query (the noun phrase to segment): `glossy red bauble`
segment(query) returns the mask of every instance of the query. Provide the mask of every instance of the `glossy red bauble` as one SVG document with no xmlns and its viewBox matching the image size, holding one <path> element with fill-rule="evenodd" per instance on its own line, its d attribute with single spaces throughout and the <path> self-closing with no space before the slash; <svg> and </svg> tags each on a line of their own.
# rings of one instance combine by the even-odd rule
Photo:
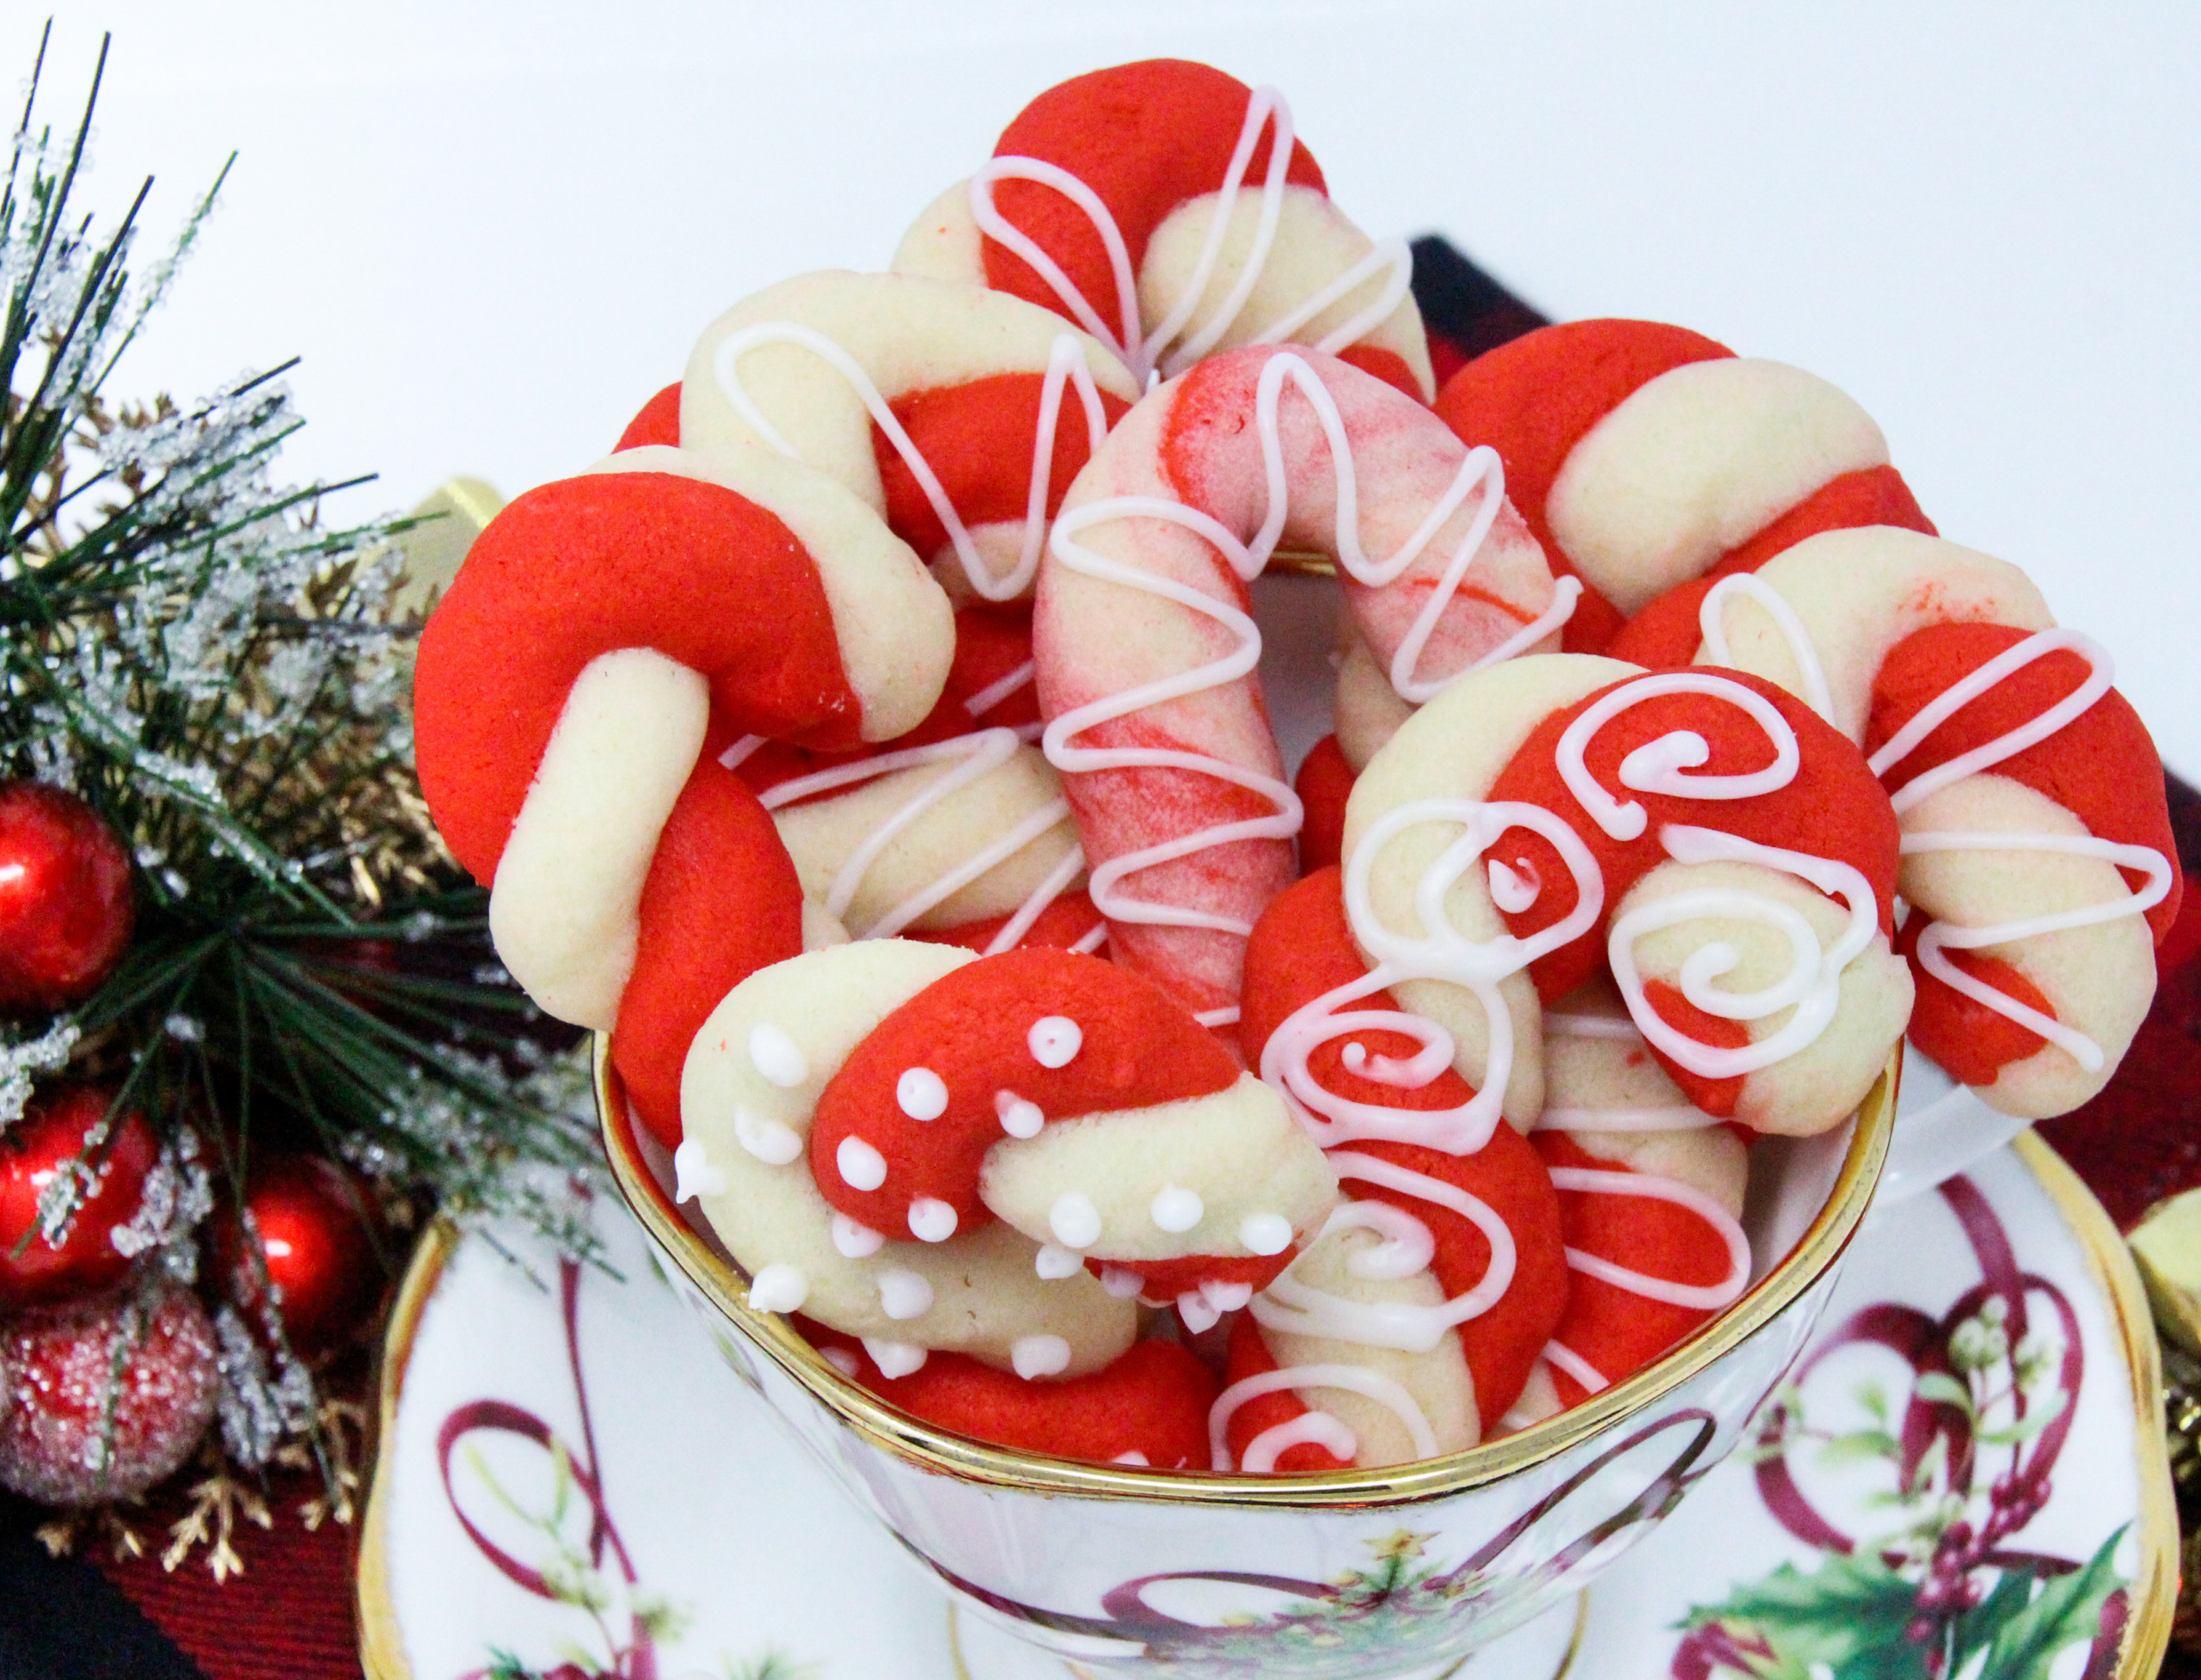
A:
<svg viewBox="0 0 2201 1680">
<path fill-rule="evenodd" d="M 90 806 L 73 794 L 40 783 L 0 781 L 0 1015 L 61 1009 L 89 996 L 110 972 L 127 945 L 135 918 L 131 861 L 120 839 Z"/>
<path fill-rule="evenodd" d="M 57 1247 L 39 1232 L 40 1203 L 50 1186 L 83 1155 L 87 1136 L 106 1114 L 113 1094 L 102 1087 L 75 1086 L 40 1094 L 16 1124 L 0 1134 L 0 1311 L 76 1298 L 106 1288 L 120 1279 L 132 1263 L 111 1242 L 115 1229 L 130 1222 L 140 1206 L 145 1180 L 158 1156 L 158 1145 L 144 1118 L 133 1112 L 119 1119 L 110 1136 L 96 1186 L 80 1204 Z"/>
<path fill-rule="evenodd" d="M 0 1324 L 0 1485 L 46 1505 L 73 1505 L 136 1497 L 173 1474 L 203 1437 L 215 1413 L 219 1383 L 214 1331 L 203 1307 L 188 1289 L 171 1283 L 149 1298 L 125 1292 L 60 1309 L 36 1309 Z"/>
<path fill-rule="evenodd" d="M 340 1346 L 360 1329 L 380 1293 L 383 1276 L 375 1250 L 371 1205 L 359 1183 L 345 1168 L 324 1156 L 286 1153 L 264 1158 L 254 1166 L 247 1180 L 246 1204 L 261 1241 L 267 1277 L 278 1289 L 285 1335 L 294 1351 L 309 1358 Z M 231 1214 L 218 1220 L 215 1231 L 218 1274 L 233 1299 L 251 1309 L 261 1300 L 259 1271 L 242 1243 L 241 1223 Z"/>
</svg>

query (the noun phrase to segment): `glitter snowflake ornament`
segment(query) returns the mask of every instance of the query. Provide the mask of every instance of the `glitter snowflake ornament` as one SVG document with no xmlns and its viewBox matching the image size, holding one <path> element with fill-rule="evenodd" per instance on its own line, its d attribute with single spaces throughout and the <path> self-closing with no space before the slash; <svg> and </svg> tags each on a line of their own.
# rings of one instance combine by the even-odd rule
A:
<svg viewBox="0 0 2201 1680">
<path fill-rule="evenodd" d="M 26 1313 L 0 1327 L 0 1486 L 49 1505 L 77 1506 L 138 1497 L 174 1472 L 195 1449 L 214 1418 L 220 1384 L 214 1329 L 195 1295 L 179 1285 L 165 1282 L 146 1294 L 127 1292 L 73 1306 Z"/>
</svg>

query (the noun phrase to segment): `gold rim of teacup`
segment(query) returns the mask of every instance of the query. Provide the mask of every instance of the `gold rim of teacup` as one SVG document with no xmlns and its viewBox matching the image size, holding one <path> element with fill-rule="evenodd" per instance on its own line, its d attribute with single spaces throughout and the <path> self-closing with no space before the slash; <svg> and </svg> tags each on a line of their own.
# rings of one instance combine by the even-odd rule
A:
<svg viewBox="0 0 2201 1680">
<path fill-rule="evenodd" d="M 1731 1352 L 1782 1314 L 1833 1266 L 1858 1229 L 1877 1184 L 1891 1137 L 1901 1067 L 1900 1045 L 1859 1109 L 1848 1149 L 1826 1202 L 1790 1253 L 1732 1307 L 1655 1362 L 1574 1407 L 1501 1439 L 1407 1466 L 1262 1477 L 1204 1472 L 1168 1472 L 1070 1461 L 987 1444 L 935 1427 L 894 1407 L 839 1373 L 781 1316 L 748 1305 L 748 1277 L 690 1229 L 641 1153 L 631 1114 L 610 1064 L 607 1037 L 598 1033 L 594 1045 L 594 1084 L 607 1156 L 622 1197 L 649 1233 L 714 1309 L 846 1427 L 874 1446 L 923 1469 L 992 1488 L 1052 1496 L 1222 1507 L 1395 1506 L 1421 1502 L 1497 1482 L 1548 1461 L 1658 1401 Z"/>
</svg>

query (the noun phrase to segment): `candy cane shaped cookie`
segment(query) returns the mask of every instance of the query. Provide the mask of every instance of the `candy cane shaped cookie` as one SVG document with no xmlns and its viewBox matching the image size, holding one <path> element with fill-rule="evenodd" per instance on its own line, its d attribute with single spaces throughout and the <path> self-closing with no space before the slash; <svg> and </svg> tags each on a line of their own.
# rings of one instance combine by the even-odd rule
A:
<svg viewBox="0 0 2201 1680">
<path fill-rule="evenodd" d="M 952 595 L 1002 602 L 1028 592 L 1049 518 L 1075 475 L 1139 389 L 1110 351 L 1047 311 L 1001 292 L 910 276 L 825 271 L 788 279 L 737 304 L 706 328 L 690 353 L 681 389 L 679 426 L 683 447 L 712 451 L 758 445 L 818 467 L 863 498 L 927 561 Z"/>
<path fill-rule="evenodd" d="M 2043 1119 L 2087 1101 L 2112 1074 L 2154 994 L 2154 948 L 2174 918 L 2182 889 L 2155 752 L 2143 725 L 2115 690 L 2107 653 L 2081 635 L 2057 628 L 2038 592 L 2014 567 L 1952 544 L 1888 531 L 1825 534 L 1781 555 L 1729 598 L 1705 598 L 1699 657 L 1756 670 L 1806 695 L 1867 747 L 1902 823 L 1903 893 L 1915 913 L 1903 932 L 1921 990 L 1913 1041 L 2000 1109 Z"/>
<path fill-rule="evenodd" d="M 812 1144 L 820 1099 L 869 1036 L 915 996 L 978 961 L 963 950 L 901 941 L 868 941 L 815 951 L 758 971 L 732 989 L 696 1033 L 681 1083 L 684 1137 L 675 1156 L 679 1199 L 696 1197 L 713 1230 L 751 1277 L 751 1304 L 765 1310 L 797 1312 L 868 1343 L 880 1368 L 897 1376 L 917 1367 L 929 1350 L 959 1351 L 1004 1370 L 1082 1375 L 1105 1368 L 1132 1343 L 1137 1310 L 1079 1266 L 1043 1267 L 1040 1244 L 998 1223 L 945 1238 L 861 1224 L 837 1211 L 820 1189 L 840 1182 L 831 1163 L 822 1181 L 813 1177 Z"/>
<path fill-rule="evenodd" d="M 1572 993 L 1544 1015 L 1547 1106 L 1530 1139 L 1549 1168 L 1560 1204 L 1572 1281 L 1566 1309 L 1544 1351 L 1549 1396 L 1562 1407 L 1627 1377 L 1740 1297 L 1752 1276 L 1750 1246 L 1739 1223 L 1748 1171 L 1747 1148 L 1733 1130 L 1695 1107 L 1664 1072 L 1615 992 L 1603 980 Z M 1532 1394 L 1524 1409 L 1531 1417 L 1542 1409 Z"/>
<path fill-rule="evenodd" d="M 677 1072 L 696 1026 L 744 973 L 802 948 L 802 902 L 790 861 L 755 799 L 717 759 L 745 731 L 832 748 L 903 733 L 930 710 L 953 651 L 948 605 L 908 549 L 855 498 L 818 473 L 755 451 L 717 459 L 663 447 L 640 449 L 519 497 L 482 533 L 424 633 L 415 677 L 416 750 L 425 794 L 453 855 L 491 890 L 490 923 L 501 957 L 536 1002 L 558 1018 L 613 1031 L 613 1056 L 647 1124 L 666 1144 L 677 1142 Z"/>
<path fill-rule="evenodd" d="M 1411 256 L 1402 239 L 1373 242 L 1331 204 L 1315 160 L 1294 138 L 1289 107 L 1273 89 L 1250 89 L 1223 72 L 1186 61 L 1153 59 L 1080 76 L 1039 95 L 1007 127 L 990 162 L 930 205 L 905 236 L 892 263 L 896 270 L 992 285 L 1058 312 L 1115 348 L 1138 377 L 1175 375 L 1210 353 L 1252 343 L 1299 342 L 1337 354 L 1426 402 L 1435 390 L 1425 336 L 1410 291 Z"/>
<path fill-rule="evenodd" d="M 1282 1267 L 1334 1201 L 1335 1176 L 1275 1096 L 1153 983 L 1113 965 L 1074 953 L 1024 948 L 954 970 L 897 1010 L 857 1046 L 821 1097 L 809 1144 L 813 1174 L 825 1197 L 846 1217 L 872 1230 L 937 1242 L 1002 1221 L 1043 1244 L 1037 1264 L 1047 1277 L 1091 1267 L 1126 1293 L 1177 1301 L 1195 1329 L 1238 1304 Z"/>
<path fill-rule="evenodd" d="M 1396 1120 L 1389 1133 L 1372 1125 L 1328 1156 L 1352 1197 L 1295 1264 L 1254 1299 L 1231 1343 L 1231 1388 L 1216 1424 L 1232 1459 L 1249 1468 L 1309 1469 L 1400 1462 L 1416 1444 L 1414 1426 L 1380 1395 L 1310 1381 L 1303 1390 L 1272 1373 L 1349 1365 L 1399 1385 L 1443 1448 L 1469 1445 L 1514 1402 L 1566 1305 L 1567 1283 L 1554 1192 L 1532 1148 L 1511 1127 L 1498 1126 L 1474 1151 L 1456 1154 L 1413 1141 L 1414 1113 L 1455 1107 L 1473 1094 L 1445 1063 L 1427 1065 L 1422 1040 L 1382 990 L 1357 998 L 1351 1014 L 1329 1016 L 1321 1038 L 1297 1047 L 1278 1036 L 1314 1000 L 1355 985 L 1367 972 L 1346 923 L 1339 871 L 1331 868 L 1297 883 L 1268 907 L 1248 944 L 1244 1042 L 1272 1080 L 1299 1098 L 1313 1089 Z"/>
<path fill-rule="evenodd" d="M 1039 733 L 1027 613 L 1013 607 L 967 606 L 957 612 L 957 651 L 941 702 L 921 726 L 895 741 L 852 754 L 813 754 L 750 736 L 726 756 L 773 813 L 808 897 L 861 937 L 943 938 L 987 953 L 1030 942 L 1094 950 L 1105 939 L 1106 926 L 1082 889 L 1083 860 L 1058 777 L 1031 741 Z"/>
<path fill-rule="evenodd" d="M 1141 401 L 1079 476 L 1056 523 L 1035 607 L 1034 641 L 1048 758 L 1063 772 L 1116 958 L 1153 975 L 1214 1025 L 1234 1021 L 1244 939 L 1262 907 L 1289 881 L 1300 804 L 1282 775 L 1254 670 L 1260 650 L 1245 589 L 1281 543 L 1333 555 L 1357 624 L 1403 694 L 1422 700 L 1476 663 L 1502 659 L 1553 640 L 1572 600 L 1505 501 L 1493 456 L 1465 450 L 1426 411 L 1365 373 L 1309 352 L 1254 348 L 1218 354 Z"/>
<path fill-rule="evenodd" d="M 1778 363 L 1738 357 L 1721 344 L 1682 328 L 1630 320 L 1594 320 L 1542 328 L 1478 357 L 1447 381 L 1437 409 L 1465 442 L 1494 447 L 1504 460 L 1512 497 L 1553 561 L 1590 586 L 1567 633 L 1566 648 L 1655 663 L 1634 648 L 1612 645 L 1622 622 L 1689 580 L 1753 569 L 1770 555 L 1819 530 L 1861 525 L 1933 530 L 1890 462 L 1884 435 L 1855 401 L 1817 377 Z"/>
<path fill-rule="evenodd" d="M 1698 1107 L 1763 1130 L 1812 1132 L 1836 1125 L 1861 1101 L 1899 1035 L 1911 1001 L 1908 973 L 1889 947 L 1897 843 L 1892 816 L 1854 746 L 1773 684 L 1713 671 L 1652 674 L 1590 656 L 1555 655 L 1498 666 L 1459 683 L 1405 725 L 1358 780 L 1347 813 L 1347 899 L 1356 939 L 1401 1002 L 1442 1027 L 1478 1096 L 1450 1125 L 1493 1125 L 1499 1107 L 1524 1123 L 1542 1107 L 1537 996 L 1558 997 L 1608 960 L 1649 1046 Z"/>
</svg>

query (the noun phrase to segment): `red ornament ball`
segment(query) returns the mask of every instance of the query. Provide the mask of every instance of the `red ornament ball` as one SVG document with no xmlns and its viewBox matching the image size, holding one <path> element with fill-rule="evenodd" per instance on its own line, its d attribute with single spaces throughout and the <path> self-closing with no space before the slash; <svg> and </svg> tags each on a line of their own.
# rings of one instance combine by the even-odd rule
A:
<svg viewBox="0 0 2201 1680">
<path fill-rule="evenodd" d="M 117 1121 L 108 1143 L 96 1186 L 80 1204 L 57 1247 L 38 1232 L 40 1201 L 53 1181 L 83 1154 L 87 1136 L 107 1113 L 113 1093 L 101 1087 L 74 1086 L 32 1102 L 19 1122 L 0 1133 L 0 1311 L 79 1297 L 115 1285 L 130 1268 L 132 1260 L 115 1248 L 112 1235 L 136 1214 L 159 1146 L 143 1116 L 132 1111 Z"/>
<path fill-rule="evenodd" d="M 247 1181 L 245 1205 L 258 1234 L 269 1280 L 277 1287 L 285 1337 L 293 1351 L 307 1358 L 330 1351 L 351 1339 L 363 1325 L 379 1296 L 383 1276 L 376 1253 L 372 1206 L 357 1180 L 340 1164 L 324 1156 L 301 1153 L 268 1156 L 254 1166 Z M 243 1243 L 242 1223 L 233 1216 L 216 1226 L 217 1272 L 233 1299 L 250 1309 L 261 1301 L 261 1276 Z"/>
<path fill-rule="evenodd" d="M 0 1485 L 46 1505 L 77 1505 L 135 1497 L 164 1480 L 189 1456 L 215 1415 L 219 1382 L 214 1331 L 205 1309 L 190 1290 L 172 1283 L 150 1297 L 126 1292 L 65 1308 L 33 1310 L 0 1327 Z"/>
<path fill-rule="evenodd" d="M 87 803 L 70 793 L 35 782 L 0 781 L 0 1015 L 59 1009 L 89 996 L 112 970 L 128 944 L 135 917 L 131 861 L 119 837 Z"/>
</svg>

